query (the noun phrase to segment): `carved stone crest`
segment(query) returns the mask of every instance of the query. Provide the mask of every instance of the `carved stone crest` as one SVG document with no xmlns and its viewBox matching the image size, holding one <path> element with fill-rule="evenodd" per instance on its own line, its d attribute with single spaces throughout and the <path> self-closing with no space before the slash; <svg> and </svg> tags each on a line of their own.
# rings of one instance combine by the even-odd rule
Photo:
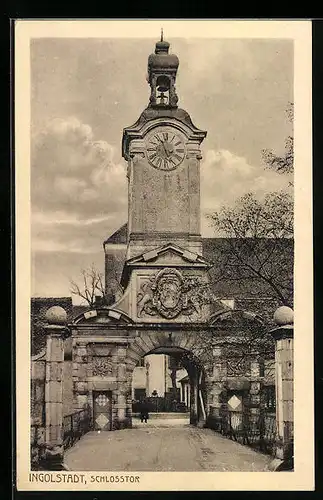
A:
<svg viewBox="0 0 323 500">
<path fill-rule="evenodd" d="M 176 317 L 181 313 L 186 315 L 190 315 L 194 312 L 199 312 L 189 292 L 193 288 L 195 283 L 194 279 L 185 278 L 178 270 L 170 268 L 166 268 L 151 277 L 149 281 L 142 284 L 137 298 L 138 316 L 141 317 L 143 312 L 152 316 L 159 315 L 168 319 L 172 319 Z"/>
<path fill-rule="evenodd" d="M 250 361 L 247 360 L 242 358 L 235 358 L 227 360 L 227 375 L 230 376 L 238 376 L 247 375 L 250 371 Z"/>
<path fill-rule="evenodd" d="M 92 370 L 93 376 L 102 376 L 111 375 L 112 371 L 112 362 L 110 358 L 105 356 L 94 356 L 93 359 L 93 368 Z"/>
</svg>

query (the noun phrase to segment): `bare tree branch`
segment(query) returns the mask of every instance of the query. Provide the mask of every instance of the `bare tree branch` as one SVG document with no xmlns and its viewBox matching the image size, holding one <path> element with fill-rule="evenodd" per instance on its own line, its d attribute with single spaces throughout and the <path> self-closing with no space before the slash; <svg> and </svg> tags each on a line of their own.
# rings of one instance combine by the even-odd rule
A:
<svg viewBox="0 0 323 500">
<path fill-rule="evenodd" d="M 89 307 L 94 307 L 96 302 L 96 296 L 104 297 L 105 294 L 103 274 L 96 270 L 93 263 L 90 268 L 81 270 L 81 279 L 82 283 L 81 287 L 75 280 L 70 280 L 71 293 L 76 296 L 80 297 Z"/>
<path fill-rule="evenodd" d="M 293 259 L 291 254 L 293 246 L 293 201 L 290 194 L 284 192 L 268 193 L 263 201 L 257 200 L 253 194 L 249 193 L 238 200 L 233 208 L 223 207 L 218 211 L 208 216 L 211 223 L 217 232 L 224 236 L 219 252 L 219 258 L 217 259 L 218 275 L 224 275 L 223 280 L 241 282 L 241 286 L 248 281 L 256 278 L 266 286 L 273 296 L 278 298 L 281 304 L 291 305 L 293 285 Z"/>
<path fill-rule="evenodd" d="M 266 166 L 271 169 L 275 170 L 279 173 L 285 174 L 286 173 L 293 173 L 294 153 L 294 142 L 293 135 L 289 135 L 285 141 L 285 150 L 282 156 L 275 154 L 272 150 L 268 149 L 264 149 L 262 152 L 262 156 Z M 293 125 L 294 115 L 294 104 L 291 102 L 289 102 L 286 110 L 286 114 L 289 122 Z"/>
</svg>

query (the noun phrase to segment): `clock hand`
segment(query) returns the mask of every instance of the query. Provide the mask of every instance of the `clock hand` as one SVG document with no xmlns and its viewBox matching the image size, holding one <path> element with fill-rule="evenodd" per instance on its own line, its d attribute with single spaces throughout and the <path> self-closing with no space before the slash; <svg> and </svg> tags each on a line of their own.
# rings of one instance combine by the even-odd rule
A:
<svg viewBox="0 0 323 500">
<path fill-rule="evenodd" d="M 163 144 L 163 148 L 167 159 L 169 156 L 168 151 L 164 142 L 161 144 Z"/>
<path fill-rule="evenodd" d="M 172 152 L 172 148 L 171 148 L 164 146 L 165 153 L 167 158 L 169 158 L 171 156 Z"/>
</svg>

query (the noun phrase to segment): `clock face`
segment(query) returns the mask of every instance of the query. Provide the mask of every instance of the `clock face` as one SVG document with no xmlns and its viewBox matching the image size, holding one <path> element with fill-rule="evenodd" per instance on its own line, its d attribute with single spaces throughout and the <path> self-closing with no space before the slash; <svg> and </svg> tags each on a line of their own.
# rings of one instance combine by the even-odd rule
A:
<svg viewBox="0 0 323 500">
<path fill-rule="evenodd" d="M 184 141 L 180 134 L 170 129 L 160 129 L 162 130 L 155 131 L 146 138 L 146 151 L 147 157 L 151 165 L 156 168 L 162 170 L 169 171 L 174 169 L 181 164 L 185 156 L 185 146 Z"/>
</svg>

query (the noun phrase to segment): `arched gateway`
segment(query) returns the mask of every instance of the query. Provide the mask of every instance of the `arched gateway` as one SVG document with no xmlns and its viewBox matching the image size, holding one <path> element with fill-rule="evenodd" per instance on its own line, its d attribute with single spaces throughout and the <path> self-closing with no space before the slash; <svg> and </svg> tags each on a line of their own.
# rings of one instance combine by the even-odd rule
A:
<svg viewBox="0 0 323 500">
<path fill-rule="evenodd" d="M 70 327 L 72 335 L 74 403 L 77 408 L 91 407 L 93 429 L 113 430 L 132 426 L 132 406 L 131 391 L 133 371 L 141 358 L 148 354 L 167 354 L 180 358 L 183 366 L 187 371 L 190 379 L 190 423 L 204 425 L 208 418 L 218 416 L 228 388 L 227 359 L 224 354 L 226 349 L 232 349 L 232 337 L 237 342 L 244 342 L 243 333 L 247 323 L 258 330 L 262 327 L 261 318 L 243 311 L 232 311 L 222 307 L 215 314 L 211 315 L 208 322 L 201 323 L 177 322 L 154 323 L 134 322 L 118 308 L 105 307 L 89 311 L 79 316 Z"/>
<path fill-rule="evenodd" d="M 73 375 L 75 402 L 76 407 L 81 408 L 89 405 L 92 409 L 94 429 L 110 430 L 132 426 L 131 411 L 132 405 L 131 392 L 133 371 L 142 357 L 149 354 L 167 354 L 180 358 L 183 366 L 189 375 L 191 391 L 190 400 L 190 421 L 194 424 L 201 420 L 206 422 L 207 404 L 205 389 L 207 380 L 207 373 L 211 373 L 209 365 L 199 356 L 197 339 L 194 333 L 197 325 L 178 324 L 172 325 L 137 324 L 132 322 L 118 310 L 107 308 L 101 308 L 81 315 L 71 326 L 73 342 L 73 354 L 74 368 Z M 107 402 L 100 407 L 101 402 Z"/>
<path fill-rule="evenodd" d="M 209 416 L 218 413 L 226 379 L 225 373 L 226 367 L 222 359 L 222 346 L 227 334 L 231 335 L 236 326 L 233 313 L 220 302 L 206 300 L 209 278 L 208 271 L 212 265 L 202 256 L 202 240 L 200 231 L 200 161 L 202 157 L 200 145 L 207 134 L 195 126 L 187 112 L 177 106 L 175 83 L 179 62 L 177 56 L 169 53 L 169 44 L 162 40 L 156 43 L 155 52 L 148 58 L 148 80 L 151 90 L 149 105 L 133 125 L 123 130 L 122 152 L 127 164 L 129 211 L 123 268 L 119 285 L 123 290 L 122 296 L 106 305 L 82 314 L 70 325 L 73 347 L 73 379 L 75 408 L 92 407 L 94 427 L 107 430 L 131 426 L 131 386 L 133 370 L 142 356 L 153 352 L 172 353 L 183 358 L 191 383 L 191 423 L 205 422 Z M 106 289 L 110 297 L 110 272 L 115 262 L 106 248 Z"/>
</svg>

